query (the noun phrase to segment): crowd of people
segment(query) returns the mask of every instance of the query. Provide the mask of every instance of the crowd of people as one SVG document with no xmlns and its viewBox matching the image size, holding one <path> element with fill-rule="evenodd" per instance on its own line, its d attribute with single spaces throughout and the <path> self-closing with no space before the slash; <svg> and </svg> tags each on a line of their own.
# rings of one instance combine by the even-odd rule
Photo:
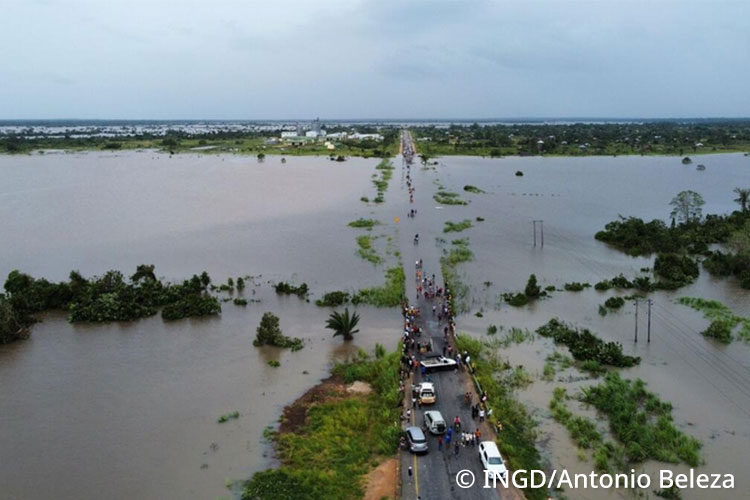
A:
<svg viewBox="0 0 750 500">
<path fill-rule="evenodd" d="M 442 356 L 454 359 L 456 363 L 456 370 L 471 366 L 468 352 L 460 352 L 454 347 L 455 323 L 455 315 L 452 309 L 451 291 L 445 286 L 438 286 L 436 274 L 425 271 L 423 260 L 419 259 L 415 263 L 414 277 L 417 303 L 421 300 L 426 304 L 426 313 L 406 301 L 402 304 L 403 324 L 403 349 L 401 357 L 400 388 L 405 411 L 402 416 L 402 420 L 411 421 L 412 415 L 419 407 L 419 398 L 415 396 L 415 385 L 409 383 L 419 378 L 423 381 L 431 381 L 430 375 L 420 361 L 420 355 L 432 352 L 434 348 L 433 340 L 428 333 L 423 336 L 424 314 L 431 315 L 432 321 L 437 320 L 438 328 L 443 333 Z M 471 408 L 471 431 L 457 414 L 445 434 L 438 436 L 438 450 L 452 451 L 457 457 L 461 447 L 476 446 L 479 442 L 482 434 L 478 424 L 491 419 L 492 411 L 486 403 L 488 394 L 482 393 L 475 404 L 471 392 L 466 392 L 465 399 L 467 408 Z M 414 191 L 410 174 L 410 165 L 407 161 L 406 182 L 409 190 L 410 202 L 413 203 Z M 407 217 L 412 218 L 417 214 L 416 209 L 409 209 Z M 418 244 L 420 235 L 415 234 L 413 243 Z"/>
</svg>

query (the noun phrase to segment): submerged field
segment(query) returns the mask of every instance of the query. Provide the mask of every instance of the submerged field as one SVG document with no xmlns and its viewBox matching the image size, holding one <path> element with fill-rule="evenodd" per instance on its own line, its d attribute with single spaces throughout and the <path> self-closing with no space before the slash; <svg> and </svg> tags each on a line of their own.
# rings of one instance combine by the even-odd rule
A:
<svg viewBox="0 0 750 500">
<path fill-rule="evenodd" d="M 676 157 L 517 158 L 489 159 L 447 157 L 418 173 L 439 189 L 459 192 L 465 184 L 478 187 L 486 193 L 462 193 L 469 202 L 467 206 L 438 206 L 431 200 L 418 208 L 430 220 L 438 250 L 449 256 L 455 247 L 443 232 L 446 221 L 472 220 L 474 226 L 460 233 L 474 257 L 453 267 L 465 314 L 459 317 L 458 328 L 490 344 L 499 357 L 524 371 L 513 376 L 517 394 L 538 422 L 538 447 L 552 466 L 586 474 L 596 466 L 595 449 L 579 451 L 566 428 L 552 418 L 550 402 L 559 386 L 575 397 L 566 404 L 574 414 L 594 420 L 605 439 L 610 439 L 608 420 L 591 406 L 579 402 L 584 388 L 604 382 L 562 357 L 572 358 L 568 348 L 532 332 L 555 317 L 579 327 L 589 328 L 603 340 L 621 342 L 625 354 L 642 357 L 639 366 L 616 369 L 623 378 L 645 380 L 647 389 L 671 404 L 675 426 L 702 443 L 700 471 L 734 473 L 739 484 L 747 484 L 741 458 L 750 444 L 750 345 L 738 339 L 728 345 L 701 335 L 711 321 L 676 300 L 682 296 L 716 299 L 744 318 L 750 313 L 750 292 L 740 288 L 736 278 L 719 279 L 702 270 L 696 282 L 679 290 L 652 292 L 651 343 L 646 343 L 647 303 L 640 303 L 638 343 L 634 344 L 635 310 L 632 299 L 602 316 L 598 308 L 610 297 L 631 295 L 632 290 L 597 291 L 592 285 L 622 273 L 631 278 L 653 264 L 654 257 L 630 257 L 594 239 L 594 234 L 619 215 L 668 219 L 670 199 L 681 190 L 692 189 L 701 193 L 707 202 L 703 213 L 727 213 L 740 208 L 734 201 L 733 188 L 750 186 L 750 160 L 742 155 L 719 155 L 702 158 L 707 171 L 684 166 Z M 511 306 L 502 295 L 523 292 L 530 274 L 535 274 L 540 290 L 551 289 L 546 296 L 519 307 Z M 570 498 L 627 498 L 629 493 L 608 494 L 589 490 L 565 493 Z M 647 461 L 635 468 L 652 472 L 665 467 L 684 472 L 688 466 Z M 507 341 L 512 326 L 531 333 Z M 543 220 L 544 248 L 538 221 L 535 248 L 532 220 Z M 682 498 L 704 498 L 703 492 L 685 490 Z M 711 493 L 717 498 L 734 498 L 736 492 L 720 491 Z"/>
<path fill-rule="evenodd" d="M 108 499 L 215 498 L 232 495 L 226 483 L 243 479 L 273 463 L 272 450 L 262 435 L 265 427 L 275 425 L 283 407 L 328 374 L 329 363 L 356 357 L 359 347 L 371 352 L 377 342 L 392 350 L 398 341 L 399 315 L 390 310 L 359 305 L 361 335 L 347 344 L 324 328 L 330 309 L 313 304 L 326 290 L 354 290 L 381 285 L 396 259 L 380 249 L 385 263 L 375 266 L 358 258 L 355 238 L 362 230 L 346 226 L 352 218 L 370 218 L 373 208 L 358 200 L 373 190 L 370 178 L 378 161 L 355 159 L 340 163 L 323 158 L 289 158 L 283 165 L 276 156 L 258 164 L 255 158 L 229 156 L 168 155 L 132 152 L 0 157 L 0 226 L 5 244 L 0 247 L 1 280 L 14 268 L 56 281 L 65 280 L 73 268 L 90 277 L 115 268 L 129 276 L 140 262 L 154 264 L 157 276 L 179 281 L 205 269 L 219 285 L 229 277 L 250 276 L 242 292 L 218 293 L 220 298 L 245 297 L 247 306 L 222 301 L 221 317 L 165 322 L 159 315 L 127 324 L 69 324 L 61 313 L 43 314 L 28 340 L 0 346 L 0 375 L 4 387 L 0 401 L 0 449 L 2 496 L 31 499 L 90 497 L 92 491 L 106 491 Z M 264 311 L 277 313 L 284 335 L 303 338 L 306 346 L 297 353 L 272 347 L 254 348 L 255 330 Z M 308 283 L 311 300 L 275 293 L 274 282 Z M 376 235 L 394 231 L 384 224 L 371 231 Z M 236 413 L 240 415 L 219 425 L 218 418 Z"/>
<path fill-rule="evenodd" d="M 631 300 L 602 316 L 598 308 L 607 298 L 627 294 L 584 287 L 578 292 L 564 291 L 566 284 L 597 282 L 652 266 L 654 258 L 630 257 L 594 239 L 594 234 L 619 215 L 667 219 L 670 199 L 679 191 L 693 188 L 705 197 L 704 214 L 734 211 L 733 188 L 750 186 L 750 159 L 741 155 L 705 156 L 703 173 L 673 157 L 514 158 L 494 159 L 455 157 L 439 159 L 436 165 L 411 167 L 417 190 L 410 206 L 399 157 L 385 187 L 377 160 L 352 159 L 339 163 L 324 158 L 267 158 L 260 164 L 254 157 L 123 152 L 0 157 L 0 230 L 8 243 L 0 247 L 0 276 L 16 268 L 37 276 L 63 281 L 74 268 L 88 276 L 116 268 L 130 274 L 141 263 L 155 264 L 157 275 L 176 280 L 204 270 L 218 281 L 248 275 L 246 308 L 223 302 L 221 318 L 164 322 L 158 316 L 128 324 L 70 325 L 58 312 L 44 316 L 29 340 L 0 347 L 0 377 L 5 384 L 0 405 L 0 459 L 11 465 L 0 472 L 0 482 L 12 498 L 79 498 L 101 489 L 111 498 L 230 497 L 226 481 L 242 480 L 274 463 L 262 431 L 275 424 L 283 407 L 328 375 L 330 362 L 356 357 L 359 346 L 371 353 L 376 343 L 395 348 L 401 320 L 398 311 L 359 305 L 361 332 L 348 344 L 324 329 L 330 308 L 314 305 L 328 291 L 354 292 L 383 285 L 387 271 L 402 262 L 410 278 L 414 259 L 443 263 L 465 313 L 458 317 L 458 330 L 491 342 L 498 356 L 511 362 L 516 395 L 539 423 L 537 446 L 553 467 L 589 473 L 597 460 L 593 452 L 580 453 L 563 424 L 554 420 L 549 406 L 557 387 L 574 396 L 604 380 L 566 360 L 569 348 L 532 333 L 507 335 L 512 326 L 532 332 L 554 317 L 597 333 L 603 340 L 622 342 L 624 354 L 641 357 L 639 366 L 617 369 L 623 378 L 641 378 L 661 400 L 672 402 L 674 426 L 701 441 L 702 472 L 735 472 L 738 488 L 748 488 L 742 459 L 750 444 L 750 346 L 739 340 L 727 345 L 700 335 L 709 323 L 702 313 L 676 302 L 682 296 L 719 300 L 742 318 L 750 316 L 750 295 L 731 278 L 717 279 L 703 271 L 695 283 L 675 292 L 652 292 L 651 343 L 646 343 L 646 305 L 639 309 L 639 343 L 633 344 L 634 308 Z M 264 310 L 278 314 L 284 334 L 306 340 L 299 352 L 251 345 Z M 533 272 L 540 288 L 555 287 L 547 296 L 516 308 L 504 301 L 501 294 L 521 292 Z M 565 402 L 571 413 L 597 421 L 601 435 L 610 438 L 606 419 L 574 398 Z M 293 294 L 279 296 L 272 285 L 280 281 L 310 286 L 310 302 Z M 588 492 L 567 492 L 568 498 L 628 498 L 628 492 Z M 436 192 L 457 193 L 466 204 L 438 203 Z M 533 247 L 532 220 L 544 220 L 544 248 L 537 225 L 537 246 Z M 703 498 L 700 492 L 684 491 L 683 499 Z M 647 460 L 645 470 L 656 471 L 661 464 Z M 734 493 L 718 491 L 714 498 L 736 498 Z M 362 202 L 382 193 L 384 203 Z M 405 216 L 410 208 L 419 210 L 414 221 Z M 219 417 L 240 413 L 219 425 Z M 411 244 L 418 227 L 421 243 Z M 683 472 L 688 466 L 668 466 Z"/>
</svg>

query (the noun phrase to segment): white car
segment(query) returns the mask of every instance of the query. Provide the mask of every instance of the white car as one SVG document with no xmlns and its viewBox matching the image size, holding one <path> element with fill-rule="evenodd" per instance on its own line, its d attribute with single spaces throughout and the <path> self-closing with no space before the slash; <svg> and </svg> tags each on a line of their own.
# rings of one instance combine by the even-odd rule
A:
<svg viewBox="0 0 750 500">
<path fill-rule="evenodd" d="M 479 445 L 478 449 L 481 461 L 485 470 L 495 476 L 504 478 L 507 473 L 507 469 L 496 443 L 493 441 L 482 441 Z"/>
</svg>

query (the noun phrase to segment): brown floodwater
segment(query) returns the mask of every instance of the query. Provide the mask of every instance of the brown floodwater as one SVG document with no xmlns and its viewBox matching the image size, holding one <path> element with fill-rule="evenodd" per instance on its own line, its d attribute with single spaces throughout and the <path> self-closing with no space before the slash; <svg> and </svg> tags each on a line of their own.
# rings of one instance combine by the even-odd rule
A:
<svg viewBox="0 0 750 500">
<path fill-rule="evenodd" d="M 736 491 L 711 490 L 711 498 L 738 498 L 750 485 L 744 456 L 750 448 L 750 346 L 738 340 L 727 346 L 704 338 L 699 333 L 709 324 L 699 313 L 674 302 L 677 297 L 692 296 L 721 300 L 740 315 L 750 316 L 750 291 L 740 289 L 733 279 L 714 279 L 705 270 L 694 284 L 674 292 L 652 293 L 651 343 L 646 342 L 646 305 L 641 303 L 639 314 L 639 343 L 633 343 L 635 317 L 632 303 L 601 318 L 597 306 L 616 291 L 553 292 L 552 297 L 519 309 L 500 302 L 499 293 L 522 291 L 530 273 L 535 273 L 542 287 L 574 281 L 594 283 L 623 273 L 632 278 L 643 267 L 651 267 L 653 258 L 631 258 L 595 240 L 592 235 L 620 215 L 667 219 L 670 211 L 669 201 L 681 190 L 692 189 L 702 194 L 706 202 L 703 213 L 726 213 L 736 209 L 733 188 L 750 186 L 750 159 L 735 154 L 700 157 L 707 169 L 701 172 L 673 157 L 521 158 L 488 159 L 459 157 L 443 158 L 434 169 L 416 169 L 417 185 L 430 186 L 430 195 L 440 184 L 472 202 L 467 206 L 438 206 L 423 194 L 418 203 L 423 234 L 431 239 L 468 237 L 476 260 L 459 266 L 459 274 L 471 287 L 471 313 L 459 316 L 458 328 L 485 339 L 489 324 L 534 329 L 554 317 L 591 329 L 605 339 L 622 342 L 626 352 L 643 357 L 640 367 L 621 372 L 628 378 L 642 377 L 661 398 L 673 402 L 675 424 L 702 441 L 705 463 L 698 472 L 735 473 Z M 555 383 L 540 380 L 546 356 L 556 350 L 549 340 L 541 338 L 500 351 L 514 365 L 522 365 L 535 376 L 535 383 L 518 393 L 540 422 L 540 442 L 553 467 L 586 473 L 592 471 L 592 460 L 580 461 L 565 428 L 551 420 L 548 406 L 554 388 L 562 385 L 573 395 L 582 386 L 594 384 L 592 380 L 576 381 L 580 374 L 571 369 L 557 374 Z M 475 219 L 478 215 L 487 219 L 460 233 L 440 234 L 444 220 Z M 587 490 L 567 493 L 570 498 L 626 498 L 630 493 Z M 532 220 L 544 220 L 544 248 L 537 232 L 537 247 L 533 246 Z M 687 467 L 648 462 L 643 469 L 650 473 L 664 467 L 683 472 Z M 685 499 L 707 498 L 706 490 L 683 491 Z M 595 413 L 570 400 L 571 409 L 595 418 Z M 469 194 L 462 190 L 467 183 L 479 187 L 488 194 Z M 523 170 L 524 177 L 515 177 L 516 170 Z M 606 430 L 606 421 L 600 421 L 600 429 Z M 482 310 L 482 319 L 473 315 Z"/>
<path fill-rule="evenodd" d="M 381 283 L 385 265 L 375 267 L 355 256 L 357 230 L 345 226 L 351 219 L 374 216 L 385 223 L 373 231 L 380 254 L 399 249 L 409 277 L 417 258 L 436 263 L 442 249 L 435 238 L 469 237 L 476 260 L 458 267 L 464 280 L 472 285 L 472 313 L 459 316 L 458 328 L 483 338 L 488 324 L 534 329 L 554 316 L 598 332 L 604 339 L 622 341 L 626 351 L 644 357 L 641 365 L 622 374 L 647 380 L 650 389 L 673 403 L 676 424 L 703 442 L 704 472 L 734 472 L 738 488 L 733 492 L 711 491 L 712 498 L 736 498 L 750 486 L 743 464 L 750 442 L 750 348 L 739 341 L 727 346 L 706 340 L 698 333 L 708 325 L 701 314 L 673 302 L 679 295 L 719 299 L 742 315 L 750 315 L 750 295 L 730 280 L 712 278 L 704 271 L 694 285 L 676 291 L 654 293 L 651 343 L 645 343 L 645 306 L 639 312 L 639 344 L 633 345 L 634 307 L 600 317 L 597 308 L 612 292 L 555 292 L 551 298 L 520 309 L 500 304 L 499 293 L 522 290 L 530 273 L 536 273 L 541 285 L 561 285 L 570 281 L 594 282 L 623 273 L 631 277 L 653 259 L 628 257 L 593 239 L 593 234 L 619 215 L 667 219 L 670 199 L 682 189 L 694 189 L 705 197 L 704 213 L 722 213 L 735 209 L 733 187 L 750 185 L 750 161 L 741 155 L 702 156 L 703 172 L 669 157 L 571 158 L 443 158 L 434 170 L 414 166 L 416 220 L 405 218 L 409 205 L 402 169 L 396 170 L 383 206 L 373 207 L 359 202 L 360 196 L 373 196 L 374 161 L 353 159 L 341 164 L 322 158 L 267 158 L 264 164 L 243 156 L 167 155 L 140 153 L 0 156 L 0 275 L 16 268 L 53 279 L 64 279 L 72 268 L 93 275 L 114 268 L 129 272 L 139 263 L 151 263 L 167 279 L 179 279 L 205 269 L 218 281 L 246 274 L 257 276 L 244 295 L 262 300 L 245 308 L 224 303 L 221 318 L 166 323 L 157 317 L 128 324 L 69 325 L 61 314 L 46 315 L 28 341 L 0 347 L 0 454 L 3 497 L 28 499 L 106 497 L 115 499 L 212 498 L 231 495 L 224 483 L 274 464 L 262 430 L 275 423 L 283 407 L 328 373 L 331 361 L 354 356 L 358 348 L 372 349 L 376 341 L 394 347 L 400 322 L 397 311 L 360 308 L 362 332 L 351 345 L 332 338 L 324 326 L 328 311 L 293 297 L 277 297 L 268 282 L 278 280 L 306 281 L 316 296 L 330 289 L 351 289 Z M 538 378 L 518 394 L 540 422 L 540 445 L 554 467 L 590 473 L 592 461 L 580 461 L 566 430 L 549 418 L 548 404 L 554 388 L 563 384 L 571 394 L 592 380 L 575 380 L 578 374 L 570 368 L 550 383 Z M 278 313 L 285 333 L 306 338 L 306 348 L 296 353 L 252 346 L 256 325 L 266 309 Z M 538 376 L 554 346 L 546 338 L 506 348 L 503 355 Z M 439 183 L 471 200 L 471 205 L 438 207 L 431 197 Z M 443 222 L 485 217 L 464 233 L 442 234 Z M 568 498 L 621 498 L 628 492 L 568 491 Z M 532 246 L 532 221 L 544 219 L 544 248 Z M 240 419 L 219 426 L 217 416 L 238 409 Z M 479 196 L 462 192 L 469 183 L 488 192 Z M 707 498 L 705 493 L 684 491 L 685 499 Z M 571 401 L 571 408 L 593 417 L 595 413 Z M 420 232 L 420 246 L 410 243 L 415 232 Z M 270 359 L 281 360 L 281 368 L 267 366 Z M 646 463 L 647 472 L 661 464 Z"/>
<path fill-rule="evenodd" d="M 65 279 L 72 268 L 89 275 L 117 268 L 128 274 L 140 263 L 155 263 L 157 274 L 178 280 L 205 269 L 217 281 L 248 274 L 256 277 L 243 295 L 261 301 L 242 308 L 226 302 L 220 318 L 166 322 L 157 317 L 126 324 L 70 325 L 61 314 L 46 314 L 28 341 L 0 346 L 0 481 L 3 499 L 76 499 L 98 497 L 117 499 L 209 498 L 230 497 L 226 481 L 242 479 L 274 463 L 271 450 L 263 438 L 263 428 L 276 425 L 282 408 L 327 374 L 332 361 L 353 358 L 360 347 L 372 352 L 376 342 L 395 348 L 401 319 L 395 311 L 360 306 L 361 332 L 351 344 L 333 338 L 324 327 L 329 311 L 294 297 L 277 296 L 268 281 L 289 280 L 308 283 L 315 298 L 325 291 L 381 284 L 384 271 L 355 256 L 357 231 L 345 224 L 373 210 L 358 199 L 375 191 L 370 181 L 376 161 L 355 159 L 340 164 L 323 158 L 268 158 L 261 165 L 253 158 L 235 156 L 167 155 L 142 152 L 121 154 L 68 154 L 0 157 L 0 276 L 17 267 L 38 277 Z M 298 352 L 252 346 L 255 331 L 264 310 L 278 313 L 285 334 L 305 338 L 307 347 Z M 218 425 L 218 416 L 238 410 L 240 419 Z M 281 368 L 269 367 L 268 360 L 280 360 Z M 392 228 L 384 227 L 374 233 L 383 235 Z"/>
</svg>

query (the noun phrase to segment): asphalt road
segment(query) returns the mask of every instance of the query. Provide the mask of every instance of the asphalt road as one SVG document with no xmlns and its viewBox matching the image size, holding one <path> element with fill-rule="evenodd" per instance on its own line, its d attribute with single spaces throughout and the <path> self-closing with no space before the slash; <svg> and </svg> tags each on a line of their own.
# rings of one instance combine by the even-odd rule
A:
<svg viewBox="0 0 750 500">
<path fill-rule="evenodd" d="M 496 500 L 501 497 L 499 490 L 483 488 L 484 472 L 476 446 L 460 446 L 458 456 L 454 452 L 454 440 L 449 447 L 443 444 L 443 451 L 438 451 L 438 437 L 427 433 L 429 452 L 423 455 L 414 455 L 407 451 L 400 451 L 401 468 L 402 498 L 408 500 L 479 499 Z M 432 302 L 416 296 L 415 261 L 421 258 L 423 262 L 423 270 L 426 276 L 436 275 L 436 284 L 442 285 L 439 262 L 440 253 L 433 243 L 434 237 L 439 235 L 435 228 L 420 227 L 418 215 L 410 224 L 414 231 L 420 233 L 421 245 L 414 245 L 410 238 L 401 238 L 400 245 L 407 277 L 407 293 L 412 305 L 417 305 L 422 313 L 419 322 L 423 332 L 418 340 L 423 342 L 429 338 L 433 341 L 433 352 L 442 352 L 444 323 L 439 325 L 436 317 L 432 316 Z M 449 426 L 458 415 L 464 430 L 473 432 L 479 424 L 478 420 L 472 420 L 470 406 L 465 403 L 466 390 L 472 391 L 473 402 L 478 401 L 468 371 L 458 370 L 430 374 L 431 381 L 435 384 L 437 399 L 435 404 L 413 409 L 410 425 L 423 426 L 423 412 L 427 410 L 439 410 Z M 411 171 L 412 184 L 415 188 L 415 204 L 406 203 L 407 210 L 411 208 L 428 209 L 430 203 L 419 203 L 419 199 L 430 197 L 428 185 L 419 186 L 416 180 L 422 176 L 416 174 L 420 168 L 419 159 L 415 158 Z M 474 486 L 464 489 L 457 486 L 456 475 L 461 470 L 469 470 L 477 477 Z M 492 436 L 487 425 L 483 424 L 480 428 L 483 436 Z M 423 380 L 420 374 L 415 374 L 413 383 L 417 384 Z M 408 151 L 410 145 L 403 145 L 404 151 Z M 407 473 L 412 466 L 412 477 Z M 412 405 L 407 395 L 407 405 Z M 404 195 L 408 199 L 408 192 Z"/>
</svg>

